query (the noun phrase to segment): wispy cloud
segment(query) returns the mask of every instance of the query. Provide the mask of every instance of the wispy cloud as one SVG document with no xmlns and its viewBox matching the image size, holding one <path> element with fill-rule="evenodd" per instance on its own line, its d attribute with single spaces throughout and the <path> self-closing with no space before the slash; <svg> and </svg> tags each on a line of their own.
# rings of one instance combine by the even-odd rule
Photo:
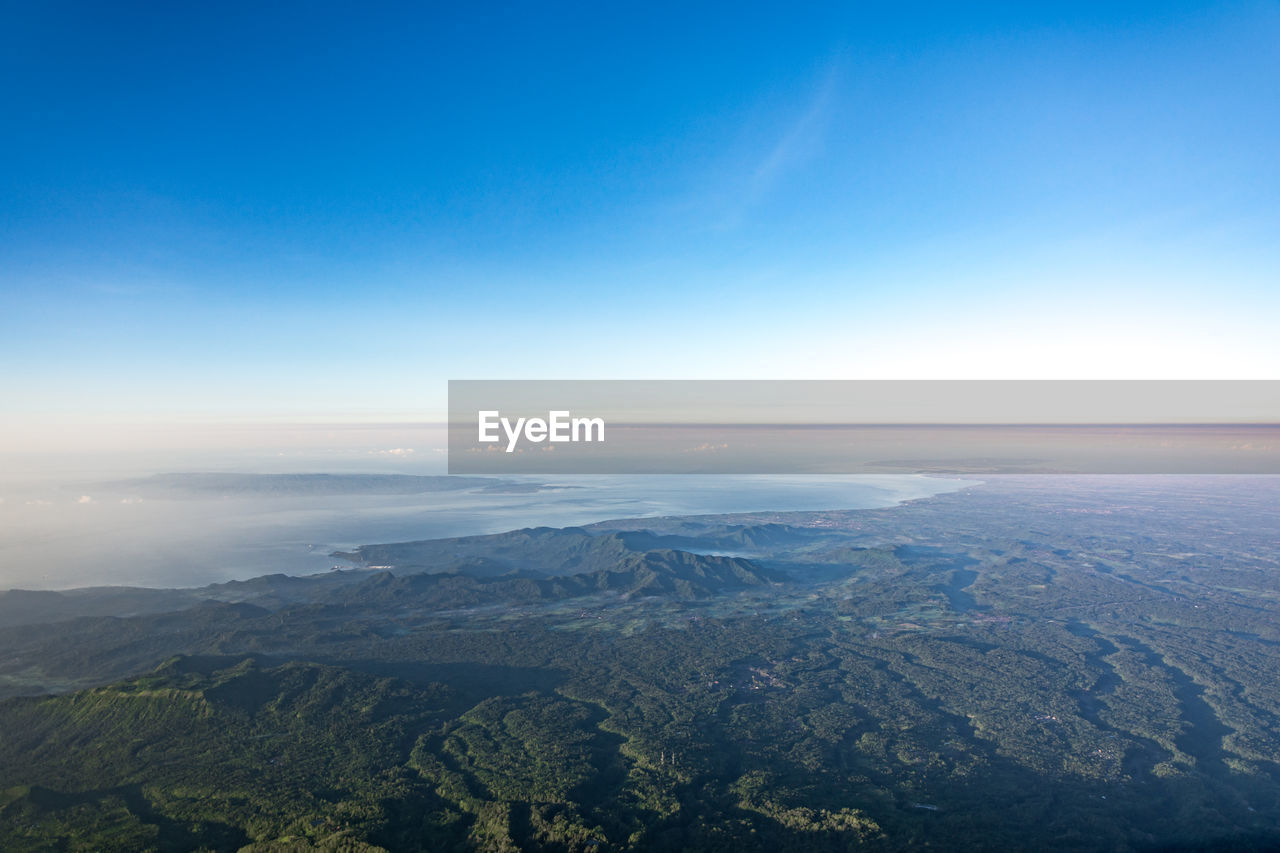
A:
<svg viewBox="0 0 1280 853">
<path fill-rule="evenodd" d="M 839 61 L 832 61 L 810 89 L 806 100 L 791 111 L 790 120 L 779 122 L 779 129 L 767 138 L 767 144 L 757 146 L 751 154 L 742 158 L 733 170 L 733 177 L 721 194 L 724 206 L 718 218 L 717 228 L 722 231 L 737 227 L 791 175 L 820 154 L 824 146 L 841 76 Z"/>
<path fill-rule="evenodd" d="M 785 131 L 772 148 L 757 165 L 749 180 L 749 194 L 752 200 L 763 195 L 773 188 L 786 173 L 813 157 L 822 147 L 830 112 L 834 85 L 834 72 L 829 72 L 814 93 L 806 109 Z"/>
<path fill-rule="evenodd" d="M 698 445 L 684 449 L 683 452 L 688 453 L 715 453 L 730 447 L 727 443 L 722 443 L 716 444 L 704 442 Z"/>
</svg>

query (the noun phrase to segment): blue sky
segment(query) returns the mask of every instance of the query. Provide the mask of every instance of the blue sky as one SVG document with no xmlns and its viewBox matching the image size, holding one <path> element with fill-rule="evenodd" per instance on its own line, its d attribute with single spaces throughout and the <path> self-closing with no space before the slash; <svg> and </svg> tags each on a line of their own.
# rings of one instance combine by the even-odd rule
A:
<svg viewBox="0 0 1280 853">
<path fill-rule="evenodd" d="M 1277 378 L 1280 254 L 1280 7 L 1276 3 L 1194 4 L 829 5 L 481 4 L 359 6 L 318 3 L 70 4 L 6 4 L 0 29 L 0 409 L 11 426 L 138 419 L 429 419 L 441 412 L 447 378 L 1094 378 Z"/>
</svg>

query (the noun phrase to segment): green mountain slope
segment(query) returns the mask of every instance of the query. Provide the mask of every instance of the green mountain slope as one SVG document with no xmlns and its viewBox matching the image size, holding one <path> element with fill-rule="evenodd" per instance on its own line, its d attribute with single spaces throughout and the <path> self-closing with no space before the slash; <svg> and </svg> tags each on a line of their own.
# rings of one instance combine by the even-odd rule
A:
<svg viewBox="0 0 1280 853">
<path fill-rule="evenodd" d="M 444 843 L 450 840 L 449 818 L 422 809 L 435 801 L 417 774 L 404 767 L 415 738 L 436 724 L 453 697 L 445 687 L 418 687 L 314 664 L 293 663 L 265 670 L 249 659 L 232 668 L 209 672 L 193 659 L 176 659 L 151 675 L 111 686 L 53 698 L 12 700 L 0 706 L 0 778 L 19 785 L 5 790 L 0 811 L 0 849 L 113 849 L 117 850 L 232 849 L 258 844 L 338 845 L 352 850 L 372 846 L 399 847 L 433 833 Z"/>
<path fill-rule="evenodd" d="M 689 554 L 681 551 L 662 550 L 620 555 L 607 569 L 561 577 L 548 577 L 536 572 L 519 571 L 499 576 L 477 576 L 467 572 L 444 574 L 407 574 L 377 573 L 363 583 L 334 592 L 326 601 L 351 607 L 386 605 L 408 605 L 440 609 L 503 603 L 523 603 L 568 599 L 603 592 L 615 592 L 626 596 L 663 595 L 683 599 L 704 598 L 721 591 L 760 586 L 779 580 L 779 576 L 744 559 Z"/>
</svg>

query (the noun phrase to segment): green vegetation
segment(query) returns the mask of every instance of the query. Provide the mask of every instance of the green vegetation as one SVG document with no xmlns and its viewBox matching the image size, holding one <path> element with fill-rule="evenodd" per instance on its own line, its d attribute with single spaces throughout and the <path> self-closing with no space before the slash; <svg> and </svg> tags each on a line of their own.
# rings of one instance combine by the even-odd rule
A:
<svg viewBox="0 0 1280 853">
<path fill-rule="evenodd" d="M 616 576 L 644 568 L 658 581 L 645 590 L 601 588 L 589 571 L 561 578 L 377 573 L 338 588 L 317 586 L 310 601 L 253 600 L 122 619 L 92 618 L 2 632 L 0 671 L 11 692 L 126 677 L 104 687 L 0 701 L 0 849 L 41 850 L 327 849 L 554 850 L 1152 849 L 1166 847 L 1272 849 L 1280 842 L 1280 642 L 1275 615 L 1275 483 L 1195 481 L 1146 490 L 1112 481 L 1015 480 L 890 510 L 616 522 L 605 530 L 571 531 L 558 547 L 593 553 L 585 535 L 609 536 Z M 693 559 L 698 539 L 752 549 L 747 584 L 734 557 Z M 442 586 L 488 592 L 481 599 L 442 598 Z M 695 596 L 676 583 L 692 578 L 701 584 Z"/>
<path fill-rule="evenodd" d="M 404 812 L 417 811 L 429 797 L 420 778 L 403 767 L 408 743 L 439 718 L 449 691 L 425 689 L 313 664 L 289 664 L 264 671 L 251 660 L 205 675 L 191 659 L 176 659 L 145 678 L 67 696 L 13 701 L 5 705 L 0 760 L 9 778 L 21 766 L 24 786 L 7 790 L 0 842 L 3 849 L 235 849 L 245 845 L 289 842 L 310 846 L 403 844 Z"/>
</svg>

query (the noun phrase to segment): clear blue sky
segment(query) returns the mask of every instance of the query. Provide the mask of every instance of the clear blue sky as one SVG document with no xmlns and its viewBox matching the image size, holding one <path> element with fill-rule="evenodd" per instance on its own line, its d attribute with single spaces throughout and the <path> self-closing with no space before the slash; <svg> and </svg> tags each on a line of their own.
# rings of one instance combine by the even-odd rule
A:
<svg viewBox="0 0 1280 853">
<path fill-rule="evenodd" d="M 1280 282 L 1280 7 L 1277 3 L 920 5 L 587 4 L 67 3 L 5 3 L 0 28 L 0 410 L 11 425 L 59 420 L 195 417 L 380 419 L 439 413 L 447 378 L 1123 377 L 1277 377 Z"/>
</svg>

